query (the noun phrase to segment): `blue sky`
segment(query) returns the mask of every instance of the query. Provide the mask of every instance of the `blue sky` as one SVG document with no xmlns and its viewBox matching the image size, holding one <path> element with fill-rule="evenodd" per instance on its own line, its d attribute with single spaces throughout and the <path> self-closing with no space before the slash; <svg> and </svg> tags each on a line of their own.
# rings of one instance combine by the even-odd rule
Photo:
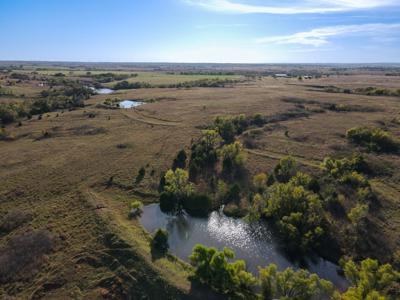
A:
<svg viewBox="0 0 400 300">
<path fill-rule="evenodd" d="M 0 60 L 107 61 L 154 62 L 229 62 L 252 63 L 335 63 L 400 62 L 400 0 L 209 0 L 0 0 L 0 23 L 1 33 Z"/>
</svg>

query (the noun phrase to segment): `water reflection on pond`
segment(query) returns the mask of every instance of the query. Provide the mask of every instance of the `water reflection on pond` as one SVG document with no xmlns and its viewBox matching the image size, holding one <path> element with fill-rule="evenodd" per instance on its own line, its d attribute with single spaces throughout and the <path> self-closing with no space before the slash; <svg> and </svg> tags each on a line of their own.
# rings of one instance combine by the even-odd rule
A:
<svg viewBox="0 0 400 300">
<path fill-rule="evenodd" d="M 246 260 L 249 271 L 257 275 L 258 271 L 258 266 L 265 266 L 271 263 L 277 264 L 281 270 L 290 267 L 298 268 L 299 265 L 290 261 L 279 251 L 277 243 L 274 239 L 270 231 L 265 224 L 259 223 L 248 223 L 240 219 L 236 219 L 227 217 L 221 212 L 212 212 L 208 218 L 197 218 L 186 215 L 176 217 L 165 214 L 161 211 L 158 204 L 152 204 L 145 207 L 140 220 L 145 229 L 152 233 L 159 228 L 165 228 L 169 233 L 169 238 L 170 252 L 182 259 L 187 261 L 194 245 L 199 243 L 208 246 L 212 246 L 221 249 L 226 246 L 234 250 L 237 258 Z M 307 267 L 311 272 L 316 273 L 321 277 L 332 281 L 338 288 L 343 289 L 348 285 L 344 278 L 337 274 L 337 266 L 330 262 L 317 257 L 312 260 L 308 259 L 307 263 Z"/>
<path fill-rule="evenodd" d="M 114 92 L 114 90 L 107 88 L 97 88 L 91 87 L 91 88 L 95 93 L 100 94 L 104 94 L 102 95 L 109 94 L 110 94 Z"/>
<path fill-rule="evenodd" d="M 131 108 L 139 106 L 144 104 L 144 102 L 132 100 L 124 100 L 120 102 L 119 103 L 119 107 L 122 108 Z"/>
</svg>

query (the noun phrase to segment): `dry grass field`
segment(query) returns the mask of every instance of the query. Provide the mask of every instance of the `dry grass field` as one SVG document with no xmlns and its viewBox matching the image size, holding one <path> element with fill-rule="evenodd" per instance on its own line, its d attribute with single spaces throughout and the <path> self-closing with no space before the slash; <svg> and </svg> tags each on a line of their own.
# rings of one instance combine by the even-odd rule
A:
<svg viewBox="0 0 400 300">
<path fill-rule="evenodd" d="M 6 130 L 13 139 L 0 142 L 0 218 L 4 220 L 10 212 L 21 216 L 21 221 L 8 233 L 0 233 L 0 247 L 4 247 L 14 237 L 27 232 L 44 231 L 51 236 L 51 250 L 43 253 L 37 265 L 16 267 L 13 283 L 0 283 L 0 299 L 26 299 L 30 298 L 61 299 L 68 298 L 87 299 L 116 298 L 128 292 L 136 299 L 146 293 L 151 299 L 163 294 L 165 299 L 174 297 L 199 296 L 199 291 L 186 279 L 191 267 L 171 256 L 153 261 L 150 254 L 149 235 L 138 222 L 127 218 L 130 200 L 139 199 L 147 204 L 158 200 L 157 190 L 160 174 L 168 169 L 177 152 L 182 148 L 189 149 L 191 140 L 199 136 L 202 127 L 211 123 L 216 116 L 255 115 L 272 116 L 285 113 L 299 106 L 292 99 L 311 101 L 302 104 L 310 113 L 307 117 L 295 118 L 277 122 L 246 132 L 254 138 L 246 164 L 252 175 L 262 172 L 270 173 L 280 158 L 291 154 L 303 169 L 318 174 L 319 165 L 326 156 L 348 155 L 359 150 L 348 142 L 344 136 L 347 130 L 356 126 L 383 127 L 400 139 L 400 103 L 400 97 L 374 96 L 326 92 L 312 87 L 317 85 L 358 88 L 370 86 L 396 89 L 400 88 L 400 77 L 376 75 L 340 75 L 300 81 L 296 78 L 288 79 L 267 77 L 225 88 L 151 89 L 126 90 L 110 95 L 96 95 L 87 100 L 85 107 L 76 110 L 43 114 L 43 119 L 22 120 L 22 126 L 7 125 Z M 370 212 L 370 248 L 360 256 L 372 256 L 389 262 L 390 254 L 400 249 L 400 162 L 399 155 L 366 153 L 364 157 L 381 171 L 371 179 L 373 190 L 379 195 L 380 205 Z M 157 99 L 134 109 L 103 109 L 96 105 L 111 97 L 142 100 Z M 320 109 L 324 103 L 361 106 L 360 111 L 338 112 Z M 140 167 L 146 168 L 145 179 L 139 184 L 133 183 Z M 146 80 L 165 83 L 164 75 L 146 75 Z M 105 184 L 113 175 L 114 187 L 107 188 Z M 17 92 L 32 95 L 22 85 Z M 339 234 L 344 221 L 338 220 L 336 226 Z M 171 82 L 183 81 L 179 76 Z M 142 81 L 141 76 L 131 80 Z M 345 207 L 355 204 L 350 201 Z"/>
</svg>

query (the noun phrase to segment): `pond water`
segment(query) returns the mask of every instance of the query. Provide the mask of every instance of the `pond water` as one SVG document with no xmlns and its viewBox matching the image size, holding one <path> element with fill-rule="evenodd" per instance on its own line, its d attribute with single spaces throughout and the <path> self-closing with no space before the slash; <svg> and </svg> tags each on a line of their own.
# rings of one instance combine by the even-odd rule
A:
<svg viewBox="0 0 400 300">
<path fill-rule="evenodd" d="M 131 108 L 139 106 L 144 104 L 144 102 L 133 100 L 124 100 L 120 102 L 119 103 L 119 107 L 122 108 Z"/>
<path fill-rule="evenodd" d="M 99 94 L 110 94 L 114 92 L 114 90 L 107 88 L 100 88 L 88 87 L 96 93 Z"/>
<path fill-rule="evenodd" d="M 194 246 L 199 243 L 209 247 L 215 247 L 221 250 L 225 247 L 231 248 L 236 253 L 236 258 L 245 260 L 249 271 L 258 276 L 258 266 L 264 267 L 273 262 L 282 270 L 288 267 L 299 268 L 299 264 L 292 262 L 279 251 L 277 242 L 274 239 L 271 232 L 266 225 L 260 222 L 250 223 L 244 221 L 240 219 L 236 219 L 225 216 L 221 211 L 215 211 L 210 214 L 208 218 L 196 218 L 185 214 L 181 216 L 169 216 L 161 211 L 158 204 L 152 204 L 144 207 L 143 212 L 140 218 L 141 223 L 147 231 L 152 232 L 159 228 L 165 228 L 169 233 L 169 238 L 170 252 L 180 258 L 186 261 L 191 253 Z M 337 273 L 338 268 L 335 264 L 317 257 L 315 259 L 306 259 L 306 267 L 310 272 L 318 274 L 322 278 L 329 280 L 335 284 L 340 290 L 344 290 L 348 285 L 347 281 Z"/>
</svg>

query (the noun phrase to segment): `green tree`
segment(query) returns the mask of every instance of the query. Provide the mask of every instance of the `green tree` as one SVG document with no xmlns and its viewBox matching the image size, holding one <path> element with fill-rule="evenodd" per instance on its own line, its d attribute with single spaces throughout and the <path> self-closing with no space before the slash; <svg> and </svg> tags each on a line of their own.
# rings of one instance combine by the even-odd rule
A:
<svg viewBox="0 0 400 300">
<path fill-rule="evenodd" d="M 267 194 L 266 207 L 264 210 L 264 216 L 273 221 L 285 242 L 289 250 L 301 250 L 305 251 L 317 247 L 320 239 L 324 232 L 322 225 L 323 215 L 321 202 L 318 196 L 314 193 L 305 189 L 303 186 L 299 186 L 290 182 L 285 184 L 281 183 L 277 183 L 270 187 Z"/>
<path fill-rule="evenodd" d="M 272 264 L 267 267 L 259 269 L 262 294 L 262 298 L 265 300 L 281 299 L 282 300 L 298 300 L 321 299 L 331 299 L 337 296 L 333 285 L 331 282 L 321 279 L 315 274 L 311 274 L 307 271 L 303 269 L 295 271 L 289 267 L 285 271 L 279 272 L 276 265 Z"/>
<path fill-rule="evenodd" d="M 196 245 L 193 249 L 193 251 L 189 258 L 191 263 L 195 269 L 195 278 L 204 284 L 209 286 L 220 293 L 235 295 L 245 299 L 250 299 L 255 297 L 252 289 L 256 285 L 257 281 L 252 275 L 252 274 L 246 271 L 246 265 L 243 260 L 229 261 L 234 259 L 234 253 L 232 250 L 225 248 L 222 252 L 214 248 L 209 248 L 202 245 Z"/>
<path fill-rule="evenodd" d="M 277 166 L 274 169 L 274 174 L 275 178 L 278 182 L 287 183 L 296 173 L 296 163 L 294 159 L 292 157 L 288 156 L 281 159 Z"/>
<path fill-rule="evenodd" d="M 243 145 L 237 141 L 233 143 L 225 145 L 219 150 L 219 154 L 222 158 L 223 172 L 224 174 L 234 176 L 241 171 L 246 160 L 246 154 L 243 150 Z"/>
<path fill-rule="evenodd" d="M 194 190 L 193 185 L 189 180 L 188 172 L 182 169 L 178 168 L 175 170 L 168 170 L 165 176 L 165 181 L 164 192 L 161 193 L 160 198 L 160 209 L 165 212 L 176 213 L 181 213 L 184 207 L 185 201 L 192 195 Z"/>
<path fill-rule="evenodd" d="M 359 264 L 356 264 L 352 259 L 342 263 L 345 275 L 352 285 L 342 296 L 342 300 L 363 300 L 367 299 L 371 300 L 376 299 L 399 299 L 400 295 L 399 283 L 400 277 L 400 273 L 394 270 L 392 266 L 389 264 L 380 265 L 377 260 L 374 260 L 369 258 L 364 260 Z"/>
<path fill-rule="evenodd" d="M 162 229 L 158 229 L 153 236 L 152 240 L 151 241 L 151 246 L 152 250 L 157 252 L 161 254 L 165 254 L 168 250 L 169 249 L 168 238 L 168 232 Z"/>
</svg>

